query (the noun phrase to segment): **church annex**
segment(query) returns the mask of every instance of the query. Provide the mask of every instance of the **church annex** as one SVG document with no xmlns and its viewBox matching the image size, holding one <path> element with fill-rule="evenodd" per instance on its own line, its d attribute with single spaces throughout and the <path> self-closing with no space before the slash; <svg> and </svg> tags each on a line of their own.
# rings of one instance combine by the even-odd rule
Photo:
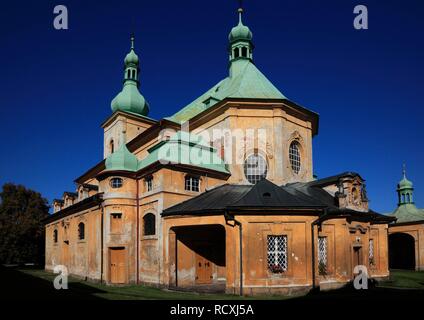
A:
<svg viewBox="0 0 424 320">
<path fill-rule="evenodd" d="M 149 105 L 139 91 L 140 61 L 135 51 L 133 37 L 130 51 L 125 58 L 123 90 L 111 101 L 112 115 L 101 124 L 104 131 L 104 159 L 77 178 L 75 192 L 67 192 L 53 203 L 54 212 L 46 222 L 46 270 L 53 270 L 56 265 L 65 265 L 71 275 L 108 284 L 140 284 L 189 290 L 223 291 L 234 294 L 291 293 L 310 290 L 314 287 L 329 288 L 342 286 L 353 279 L 355 266 L 366 265 L 370 277 L 383 278 L 389 276 L 388 237 L 388 224 L 396 219 L 375 212 L 369 208 L 364 178 L 357 173 L 347 172 L 317 180 L 313 178 L 312 140 L 318 133 L 319 114 L 288 100 L 265 76 L 254 63 L 252 33 L 243 23 L 241 8 L 238 23 L 229 34 L 229 75 L 185 107 L 169 117 L 159 120 L 148 118 Z"/>
</svg>

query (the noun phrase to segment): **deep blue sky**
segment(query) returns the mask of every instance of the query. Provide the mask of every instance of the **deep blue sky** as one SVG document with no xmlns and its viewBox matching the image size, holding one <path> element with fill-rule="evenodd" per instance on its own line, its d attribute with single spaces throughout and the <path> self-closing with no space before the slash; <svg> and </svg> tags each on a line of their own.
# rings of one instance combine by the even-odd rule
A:
<svg viewBox="0 0 424 320">
<path fill-rule="evenodd" d="M 151 105 L 150 116 L 158 119 L 174 113 L 227 75 L 227 37 L 230 30 L 237 22 L 237 2 L 228 0 L 200 1 L 191 0 L 177 1 L 62 1 L 25 1 L 2 3 L 0 13 L 0 148 L 0 184 L 7 182 L 20 183 L 39 191 L 50 200 L 61 195 L 64 190 L 74 190 L 73 180 L 102 159 L 102 130 L 99 125 L 111 114 L 110 101 L 121 88 L 123 59 L 129 48 L 129 34 L 135 28 L 137 51 L 141 59 L 141 91 Z M 415 198 L 418 206 L 424 207 L 423 100 L 424 76 L 424 4 L 422 0 L 385 1 L 246 0 L 244 21 L 253 31 L 256 48 L 254 54 L 256 66 L 290 99 L 320 114 L 320 131 L 314 142 L 314 171 L 320 178 L 349 170 L 359 172 L 366 180 L 372 208 L 381 212 L 393 211 L 396 204 L 395 186 L 401 177 L 402 162 L 406 161 L 408 176 L 415 184 Z M 367 4 L 369 12 L 369 30 L 359 32 L 353 28 L 353 7 L 358 4 Z M 53 28 L 53 7 L 64 3 L 69 9 L 69 31 L 58 31 Z"/>
</svg>

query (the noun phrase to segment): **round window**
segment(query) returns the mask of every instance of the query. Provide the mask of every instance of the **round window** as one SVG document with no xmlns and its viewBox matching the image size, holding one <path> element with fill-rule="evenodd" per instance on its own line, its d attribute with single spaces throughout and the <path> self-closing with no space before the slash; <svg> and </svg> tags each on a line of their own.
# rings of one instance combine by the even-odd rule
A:
<svg viewBox="0 0 424 320">
<path fill-rule="evenodd" d="M 301 167 L 301 163 L 300 146 L 299 142 L 295 141 L 294 141 L 290 144 L 289 151 L 289 158 L 291 166 L 292 169 L 295 174 L 298 174 L 300 171 Z"/>
<path fill-rule="evenodd" d="M 110 186 L 113 188 L 121 188 L 123 184 L 123 182 L 122 178 L 112 178 L 110 181 Z"/>
<path fill-rule="evenodd" d="M 259 181 L 266 178 L 267 172 L 267 164 L 266 159 L 262 156 L 256 153 L 247 157 L 244 164 L 244 173 L 246 178 L 250 183 L 255 184 Z"/>
</svg>

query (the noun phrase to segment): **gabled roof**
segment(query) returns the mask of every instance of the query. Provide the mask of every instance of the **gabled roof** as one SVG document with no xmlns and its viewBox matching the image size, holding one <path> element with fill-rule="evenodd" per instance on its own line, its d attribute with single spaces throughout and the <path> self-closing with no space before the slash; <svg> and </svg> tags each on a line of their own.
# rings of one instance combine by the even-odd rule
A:
<svg viewBox="0 0 424 320">
<path fill-rule="evenodd" d="M 236 60 L 231 63 L 230 72 L 230 76 L 221 81 L 185 107 L 167 119 L 177 122 L 185 122 L 203 111 L 211 107 L 220 101 L 226 98 L 241 98 L 264 99 L 287 99 L 265 76 L 250 60 Z"/>
</svg>

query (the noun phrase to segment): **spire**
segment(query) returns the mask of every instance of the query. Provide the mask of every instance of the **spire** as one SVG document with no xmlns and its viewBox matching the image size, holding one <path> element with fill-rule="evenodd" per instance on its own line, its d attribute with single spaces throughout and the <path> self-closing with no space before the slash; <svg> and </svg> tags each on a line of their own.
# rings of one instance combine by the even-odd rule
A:
<svg viewBox="0 0 424 320">
<path fill-rule="evenodd" d="M 399 206 L 405 204 L 413 204 L 413 183 L 406 178 L 406 167 L 405 162 L 402 167 L 402 174 L 403 176 L 401 180 L 398 184 L 397 193 L 398 191 L 398 204 Z"/>
<path fill-rule="evenodd" d="M 135 37 L 133 32 L 131 35 L 130 42 L 131 40 L 131 50 L 134 50 L 134 45 Z"/>
<path fill-rule="evenodd" d="M 131 34 L 130 41 L 130 52 L 126 56 L 124 60 L 124 78 L 122 91 L 112 100 L 111 107 L 113 112 L 120 111 L 135 113 L 143 116 L 147 116 L 149 109 L 149 105 L 139 91 L 140 84 L 139 79 L 140 68 L 139 67 L 139 58 L 134 49 L 135 47 L 135 39 L 134 34 Z"/>
<path fill-rule="evenodd" d="M 406 166 L 404 162 L 403 164 L 403 171 L 402 169 L 403 174 L 403 178 L 406 179 Z"/>
<path fill-rule="evenodd" d="M 239 18 L 239 25 L 243 25 L 242 20 L 243 8 L 240 6 L 239 10 L 238 8 Z"/>
<path fill-rule="evenodd" d="M 252 41 L 253 36 L 251 31 L 247 26 L 243 25 L 242 16 L 244 11 L 241 5 L 241 0 L 238 10 L 239 21 L 237 26 L 233 27 L 229 35 L 229 40 L 230 44 L 229 49 L 229 57 L 230 61 L 241 59 L 248 60 L 253 60 L 252 52 L 254 47 Z"/>
</svg>

